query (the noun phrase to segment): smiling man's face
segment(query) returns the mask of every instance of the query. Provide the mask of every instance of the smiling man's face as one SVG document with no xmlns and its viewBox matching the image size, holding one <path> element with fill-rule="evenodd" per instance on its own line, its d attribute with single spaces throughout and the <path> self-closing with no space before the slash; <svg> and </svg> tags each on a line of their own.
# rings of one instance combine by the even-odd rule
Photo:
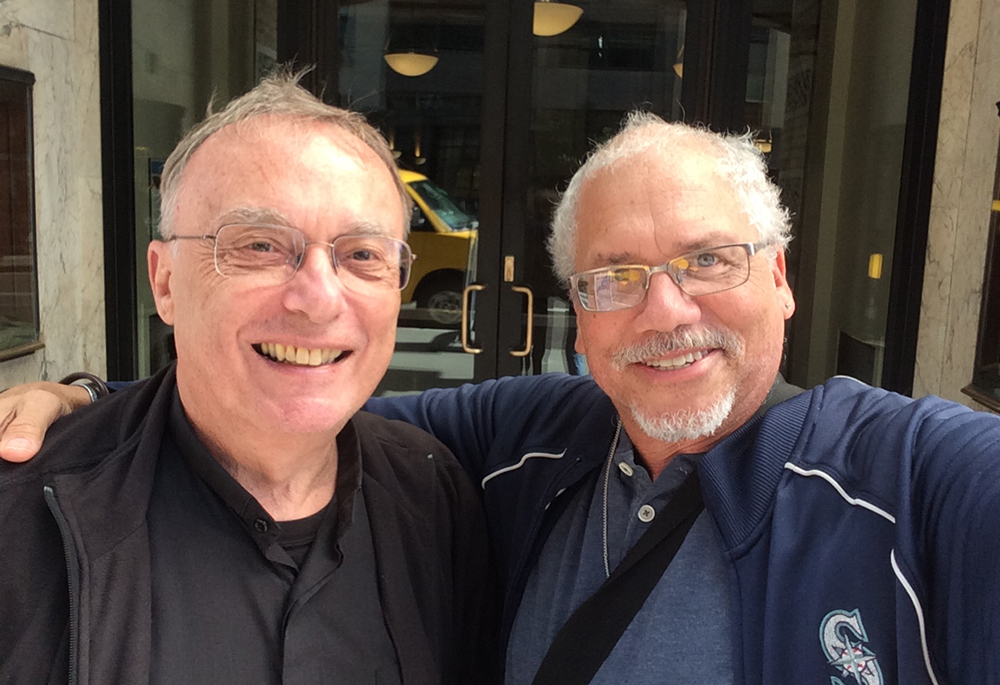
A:
<svg viewBox="0 0 1000 685">
<path fill-rule="evenodd" d="M 150 274 L 160 316 L 175 329 L 178 386 L 185 409 L 197 427 L 221 444 L 255 431 L 274 435 L 335 434 L 372 394 L 391 360 L 400 301 L 398 288 L 362 295 L 345 288 L 332 266 L 329 249 L 318 245 L 308 246 L 302 265 L 286 284 L 263 283 L 249 275 L 223 277 L 215 271 L 212 240 L 182 240 L 172 243 L 155 242 L 150 249 Z M 224 128 L 204 142 L 184 169 L 177 195 L 174 232 L 177 236 L 215 234 L 221 226 L 249 216 L 301 230 L 309 241 L 332 242 L 341 235 L 364 233 L 403 239 L 402 203 L 390 171 L 371 149 L 335 125 L 262 116 L 247 123 Z M 277 361 L 261 353 L 278 347 L 304 364 Z"/>
<path fill-rule="evenodd" d="M 780 252 L 773 261 L 764 251 L 751 257 L 749 281 L 725 292 L 694 297 L 684 294 L 665 272 L 652 275 L 645 301 L 634 307 L 611 312 L 588 312 L 577 306 L 579 329 L 577 351 L 585 354 L 594 379 L 612 399 L 631 437 L 648 436 L 673 443 L 677 440 L 656 436 L 649 427 L 659 423 L 685 423 L 688 416 L 717 414 L 714 435 L 704 439 L 686 438 L 685 451 L 699 451 L 745 422 L 761 404 L 778 371 L 783 345 L 784 322 L 795 308 L 785 277 L 784 256 Z M 575 266 L 577 272 L 617 264 L 659 265 L 698 249 L 759 241 L 758 233 L 748 223 L 729 184 L 718 175 L 716 157 L 695 149 L 681 155 L 681 164 L 649 152 L 600 171 L 583 185 L 577 210 L 577 244 Z"/>
</svg>

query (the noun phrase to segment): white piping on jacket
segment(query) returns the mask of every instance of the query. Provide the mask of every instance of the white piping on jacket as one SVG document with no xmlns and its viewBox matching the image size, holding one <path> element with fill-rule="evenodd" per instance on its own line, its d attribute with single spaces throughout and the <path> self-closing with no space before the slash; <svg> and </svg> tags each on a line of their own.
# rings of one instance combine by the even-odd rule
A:
<svg viewBox="0 0 1000 685">
<path fill-rule="evenodd" d="M 923 659 L 929 677 L 933 685 L 940 685 L 931 666 L 927 643 L 925 622 L 922 606 L 915 592 L 897 564 L 895 557 L 895 550 L 891 550 L 890 561 L 895 575 L 903 587 L 913 604 L 918 622 Z M 799 475 L 820 477 L 831 485 L 843 499 L 852 505 L 867 509 L 881 516 L 894 524 L 896 523 L 895 517 L 870 502 L 851 497 L 846 492 L 830 475 L 820 470 L 807 470 L 789 462 L 785 464 L 785 468 Z"/>
<path fill-rule="evenodd" d="M 497 476 L 517 469 L 523 466 L 529 458 L 535 458 L 558 459 L 566 455 L 566 449 L 560 453 L 529 452 L 523 455 L 517 463 L 500 469 L 485 476 L 481 482 L 481 487 L 485 488 L 486 483 Z"/>
<path fill-rule="evenodd" d="M 870 502 L 849 496 L 843 488 L 828 474 L 820 470 L 807 470 L 789 462 L 784 465 L 784 468 L 789 470 L 802 476 L 816 476 L 828 482 L 838 493 L 844 500 L 854 506 L 859 506 L 869 510 L 879 515 L 894 524 L 896 523 L 895 517 Z"/>
<path fill-rule="evenodd" d="M 894 549 L 890 556 L 891 565 L 896 576 L 908 595 L 914 607 L 917 616 L 924 662 L 928 674 L 933 684 L 938 685 L 938 681 L 931 666 L 927 642 L 924 616 L 921 604 L 915 592 L 903 574 L 896 561 Z"/>
</svg>

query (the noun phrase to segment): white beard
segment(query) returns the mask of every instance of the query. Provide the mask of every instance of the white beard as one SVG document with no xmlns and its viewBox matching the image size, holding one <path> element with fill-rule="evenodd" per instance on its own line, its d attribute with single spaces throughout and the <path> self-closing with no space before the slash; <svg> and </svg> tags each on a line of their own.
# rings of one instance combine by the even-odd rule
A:
<svg viewBox="0 0 1000 685">
<path fill-rule="evenodd" d="M 728 417 L 734 405 L 736 397 L 736 389 L 731 389 L 710 408 L 699 411 L 682 410 L 671 414 L 664 414 L 654 417 L 643 414 L 640 408 L 634 403 L 630 408 L 632 417 L 644 433 L 651 438 L 666 443 L 675 443 L 688 440 L 696 440 L 714 435 L 719 429 Z"/>
</svg>

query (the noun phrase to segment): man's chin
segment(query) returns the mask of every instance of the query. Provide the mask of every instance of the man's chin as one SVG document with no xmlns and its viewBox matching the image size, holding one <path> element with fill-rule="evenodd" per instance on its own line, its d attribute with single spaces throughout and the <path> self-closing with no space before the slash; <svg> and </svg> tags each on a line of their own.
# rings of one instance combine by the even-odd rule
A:
<svg viewBox="0 0 1000 685">
<path fill-rule="evenodd" d="M 283 433 L 305 435 L 329 432 L 339 432 L 347 422 L 361 407 L 343 401 L 347 398 L 306 398 L 298 397 L 287 401 L 274 403 L 264 411 L 270 414 L 276 430 Z"/>
<path fill-rule="evenodd" d="M 736 390 L 731 390 L 712 405 L 698 409 L 684 409 L 654 414 L 635 404 L 630 407 L 632 418 L 642 431 L 649 437 L 662 442 L 670 443 L 697 440 L 715 435 L 725 423 L 733 409 L 736 397 Z"/>
</svg>

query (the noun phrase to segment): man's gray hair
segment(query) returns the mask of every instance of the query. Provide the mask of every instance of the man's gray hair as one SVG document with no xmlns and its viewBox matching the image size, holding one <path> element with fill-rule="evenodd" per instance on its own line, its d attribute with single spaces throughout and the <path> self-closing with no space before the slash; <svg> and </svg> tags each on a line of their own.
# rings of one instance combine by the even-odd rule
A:
<svg viewBox="0 0 1000 685">
<path fill-rule="evenodd" d="M 375 152 L 391 173 L 401 200 L 404 220 L 403 231 L 408 232 L 412 201 L 399 175 L 393 154 L 381 133 L 366 121 L 361 114 L 326 104 L 298 84 L 305 72 L 294 73 L 281 69 L 265 78 L 251 91 L 233 100 L 221 111 L 213 112 L 210 102 L 206 118 L 190 130 L 175 147 L 165 163 L 161 180 L 161 216 L 159 230 L 162 237 L 168 238 L 173 235 L 178 192 L 184 170 L 197 149 L 211 136 L 226 127 L 266 116 L 283 117 L 292 120 L 328 124 L 339 127 L 362 142 Z"/>
<path fill-rule="evenodd" d="M 564 284 L 568 285 L 569 278 L 575 271 L 577 212 L 580 194 L 585 182 L 602 170 L 651 151 L 668 159 L 677 160 L 679 170 L 685 155 L 695 151 L 704 151 L 717 156 L 719 176 L 730 183 L 747 221 L 757 230 L 760 240 L 776 248 L 785 249 L 791 238 L 791 225 L 789 213 L 780 202 L 780 190 L 768 178 L 766 164 L 749 133 L 741 136 L 718 134 L 702 128 L 680 123 L 670 123 L 651 113 L 633 112 L 626 119 L 620 131 L 607 141 L 597 146 L 572 178 L 556 207 L 547 246 L 557 275 Z"/>
</svg>

